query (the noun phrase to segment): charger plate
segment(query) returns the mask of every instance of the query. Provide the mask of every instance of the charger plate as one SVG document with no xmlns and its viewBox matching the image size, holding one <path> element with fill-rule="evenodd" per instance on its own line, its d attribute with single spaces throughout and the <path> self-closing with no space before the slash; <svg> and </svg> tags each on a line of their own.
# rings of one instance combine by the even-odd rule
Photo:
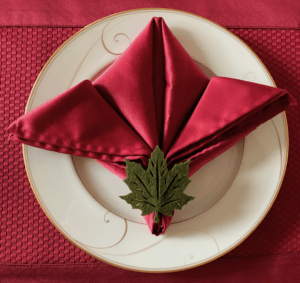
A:
<svg viewBox="0 0 300 283">
<path fill-rule="evenodd" d="M 191 177 L 192 181 L 185 192 L 197 197 L 180 211 L 176 211 L 172 223 L 165 234 L 158 237 L 151 235 L 138 210 L 132 210 L 130 205 L 120 199 L 119 195 L 127 194 L 129 190 L 124 182 L 92 159 L 71 156 L 23 145 L 23 151 L 26 169 L 32 188 L 40 205 L 50 220 L 67 239 L 80 248 L 94 257 L 116 266 L 137 271 L 152 272 L 169 272 L 187 269 L 207 263 L 223 255 L 241 243 L 260 223 L 271 207 L 278 193 L 284 176 L 288 153 L 288 134 L 286 116 L 282 113 L 262 125 L 233 147 L 200 169 Z M 125 50 L 146 25 L 153 16 L 162 17 L 186 50 L 208 76 L 216 75 L 246 80 L 271 86 L 276 86 L 266 68 L 250 48 L 233 34 L 213 22 L 195 15 L 179 11 L 164 9 L 140 9 L 112 15 L 95 22 L 79 31 L 62 45 L 47 62 L 33 88 L 26 108 L 27 112 L 85 79 L 93 80 Z"/>
</svg>

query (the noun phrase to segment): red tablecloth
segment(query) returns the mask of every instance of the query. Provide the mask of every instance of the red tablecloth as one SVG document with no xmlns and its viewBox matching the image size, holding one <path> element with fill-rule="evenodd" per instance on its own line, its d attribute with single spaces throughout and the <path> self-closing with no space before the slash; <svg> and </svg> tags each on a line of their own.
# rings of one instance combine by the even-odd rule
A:
<svg viewBox="0 0 300 283">
<path fill-rule="evenodd" d="M 133 9 L 144 8 L 164 8 L 175 9 L 197 14 L 207 18 L 219 24 L 227 27 L 236 28 L 241 27 L 296 28 L 300 28 L 300 1 L 296 0 L 254 0 L 250 1 L 230 0 L 190 0 L 186 1 L 178 0 L 146 0 L 142 1 L 136 0 L 117 0 L 113 1 L 109 0 L 102 0 L 98 1 L 92 0 L 53 0 L 49 1 L 37 0 L 1 0 L 0 19 L 0 26 L 58 26 L 81 27 L 110 14 Z"/>
<path fill-rule="evenodd" d="M 3 26 L 0 30 L 1 45 L 0 124 L 1 137 L 0 150 L 0 177 L 2 181 L 0 192 L 0 282 L 63 282 L 124 282 L 124 278 L 129 282 L 141 281 L 146 282 L 183 282 L 187 281 L 212 282 L 300 282 L 300 227 L 299 152 L 299 138 L 300 128 L 298 107 L 291 108 L 287 113 L 290 133 L 290 154 L 285 178 L 281 190 L 275 203 L 265 219 L 250 237 L 238 247 L 224 257 L 206 265 L 187 271 L 170 274 L 145 274 L 122 270 L 97 261 L 71 244 L 52 225 L 39 206 L 32 192 L 25 172 L 21 148 L 18 144 L 9 143 L 3 129 L 23 113 L 32 86 L 39 72 L 50 56 L 66 39 L 80 29 L 79 27 L 57 27 L 35 26 L 31 27 Z M 278 87 L 287 89 L 297 100 L 299 105 L 300 95 L 299 91 L 300 85 L 300 32 L 296 27 L 285 28 L 231 28 L 230 30 L 246 42 L 257 54 L 269 70 Z M 169 8 L 175 8 L 170 3 Z"/>
</svg>

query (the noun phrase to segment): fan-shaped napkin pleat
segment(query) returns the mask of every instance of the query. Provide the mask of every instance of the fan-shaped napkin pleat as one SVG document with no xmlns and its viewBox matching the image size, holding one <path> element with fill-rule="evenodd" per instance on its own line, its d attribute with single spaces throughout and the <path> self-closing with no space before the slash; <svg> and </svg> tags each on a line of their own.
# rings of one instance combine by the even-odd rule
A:
<svg viewBox="0 0 300 283">
<path fill-rule="evenodd" d="M 212 77 L 201 99 L 185 125 L 174 142 L 167 156 L 169 164 L 174 164 L 182 161 L 186 159 L 191 159 L 190 168 L 190 176 L 201 167 L 215 157 L 231 147 L 261 124 L 265 122 L 284 110 L 290 103 L 294 103 L 294 100 L 286 90 L 234 79 L 219 77 Z"/>
<path fill-rule="evenodd" d="M 129 48 L 118 58 L 114 62 L 99 78 L 95 80 L 93 84 L 95 87 L 104 98 L 120 115 L 140 136 L 150 148 L 154 148 L 159 142 L 159 138 L 157 128 L 157 120 L 160 116 L 156 112 L 155 102 L 153 94 L 155 87 L 153 83 L 158 81 L 152 77 L 154 71 L 159 72 L 163 72 L 164 61 L 160 60 L 162 56 L 159 56 L 159 51 L 153 43 L 153 24 L 148 24 L 147 26 L 131 44 Z M 159 60 L 154 60 L 161 66 L 155 65 L 157 69 L 153 71 L 153 60 L 157 57 L 153 57 L 153 53 L 157 55 Z M 159 77 L 163 78 L 163 74 Z M 160 101 L 156 102 L 160 105 Z"/>
<path fill-rule="evenodd" d="M 166 82 L 165 91 L 164 122 L 164 130 L 162 140 L 162 148 L 164 152 L 168 152 L 172 143 L 184 125 L 200 99 L 209 82 L 210 81 L 185 50 L 162 19 L 158 19 L 162 27 L 162 32 L 164 41 L 165 67 L 165 78 Z"/>
<path fill-rule="evenodd" d="M 130 156 L 133 160 L 132 155 L 139 156 L 135 159 L 151 154 L 151 150 L 138 136 L 133 130 L 112 108 L 102 97 L 93 86 L 90 81 L 85 80 L 62 94 L 50 100 L 22 116 L 17 120 L 7 129 L 10 134 L 10 139 L 16 141 L 22 142 L 26 144 L 54 151 L 99 159 L 109 162 L 124 162 L 124 157 Z"/>
<path fill-rule="evenodd" d="M 153 18 L 151 21 L 132 43 L 128 49 L 93 83 L 95 87 L 102 95 L 114 108 L 136 131 L 153 150 L 158 144 L 166 152 L 193 109 L 200 98 L 209 81 L 209 80 L 182 46 L 165 23 L 162 18 Z"/>
</svg>

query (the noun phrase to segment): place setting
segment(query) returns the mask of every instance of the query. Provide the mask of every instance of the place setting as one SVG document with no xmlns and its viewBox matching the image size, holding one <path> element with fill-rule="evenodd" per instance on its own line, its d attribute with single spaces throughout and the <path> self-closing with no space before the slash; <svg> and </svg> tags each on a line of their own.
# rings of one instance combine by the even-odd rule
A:
<svg viewBox="0 0 300 283">
<path fill-rule="evenodd" d="M 212 262 L 240 245 L 260 224 L 271 208 L 280 190 L 286 170 L 289 151 L 288 121 L 284 111 L 297 105 L 295 98 L 287 90 L 277 87 L 270 73 L 255 53 L 238 37 L 226 29 L 207 19 L 187 12 L 164 9 L 139 9 L 111 15 L 96 21 L 81 29 L 61 45 L 46 63 L 33 85 L 24 114 L 10 123 L 6 130 L 10 143 L 22 144 L 25 167 L 31 187 L 40 206 L 54 226 L 73 244 L 96 259 L 117 267 L 138 272 L 161 273 L 187 270 Z"/>
</svg>

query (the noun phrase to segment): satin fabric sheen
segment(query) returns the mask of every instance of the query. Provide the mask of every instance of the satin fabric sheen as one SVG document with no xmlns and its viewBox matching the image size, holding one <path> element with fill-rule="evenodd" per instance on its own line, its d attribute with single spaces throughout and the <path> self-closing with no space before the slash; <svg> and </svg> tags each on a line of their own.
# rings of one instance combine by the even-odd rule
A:
<svg viewBox="0 0 300 283">
<path fill-rule="evenodd" d="M 184 49 L 161 18 L 153 18 L 141 33 L 118 59 L 97 79 L 92 83 L 86 80 L 22 116 L 8 127 L 11 140 L 49 150 L 96 159 L 102 165 L 123 179 L 126 177 L 124 158 L 140 163 L 146 167 L 152 151 L 158 144 L 163 150 L 171 167 L 176 163 L 191 159 L 189 177 L 205 164 L 235 144 L 260 125 L 284 110 L 289 105 L 294 103 L 292 96 L 285 90 L 229 78 L 215 77 L 208 79 Z M 173 218 L 163 215 L 159 225 L 155 225 L 152 214 L 144 218 L 152 233 L 157 234 L 164 233 Z"/>
</svg>

